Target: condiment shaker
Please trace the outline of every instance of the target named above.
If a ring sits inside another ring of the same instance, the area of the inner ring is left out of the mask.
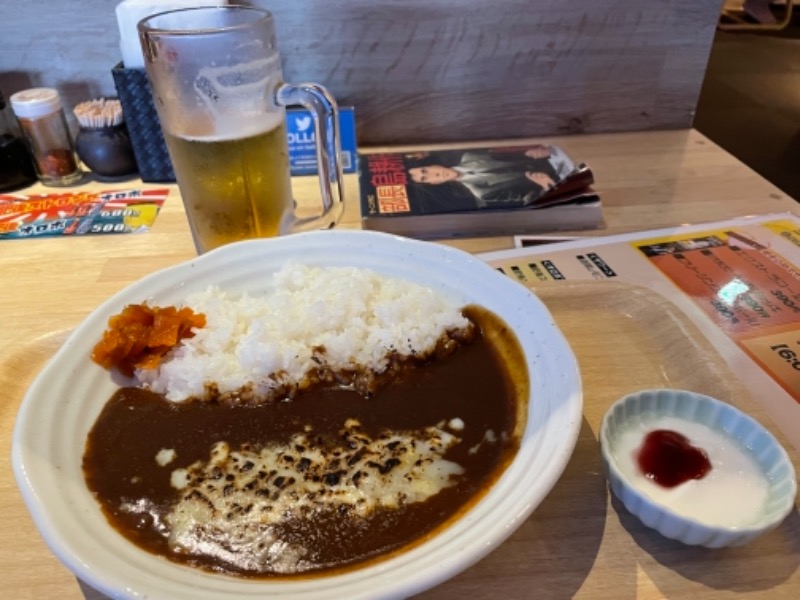
[[[27,186],[35,182],[37,178],[30,155],[22,139],[15,119],[10,108],[6,103],[2,92],[0,92],[0,192],[13,191]]]
[[[19,122],[23,134],[33,158],[39,180],[45,185],[62,186],[74,184],[82,178],[83,174],[79,166],[59,96],[56,90],[49,88],[33,88],[13,94],[10,98],[11,106]]]

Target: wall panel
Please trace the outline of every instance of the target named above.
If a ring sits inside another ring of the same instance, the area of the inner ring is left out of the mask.
[[[421,142],[690,127],[720,9],[720,0],[281,0],[251,2],[274,11],[287,81],[316,81],[328,85],[341,103],[355,106],[360,144]],[[70,106],[93,96],[115,94],[110,69],[119,59],[115,2],[107,0],[0,0],[0,88],[7,94],[30,85],[57,86]]]

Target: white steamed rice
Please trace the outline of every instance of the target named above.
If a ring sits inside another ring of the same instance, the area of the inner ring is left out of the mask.
[[[223,395],[249,390],[258,398],[269,398],[272,392],[282,386],[299,384],[310,371],[320,366],[312,357],[314,348],[324,347],[325,366],[336,372],[369,369],[378,374],[386,369],[391,351],[407,356],[430,351],[444,332],[464,329],[470,324],[452,300],[433,290],[408,281],[381,276],[366,269],[343,267],[318,268],[299,264],[289,264],[273,275],[266,293],[258,296],[230,294],[214,286],[186,298],[185,305],[206,316],[206,326],[172,350],[157,369],[139,370],[135,373],[142,384],[173,401],[207,397],[211,388]]]

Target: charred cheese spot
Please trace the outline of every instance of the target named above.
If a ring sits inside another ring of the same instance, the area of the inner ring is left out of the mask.
[[[320,511],[336,511],[345,517],[362,518],[379,509],[395,509],[407,504],[422,502],[455,483],[464,471],[460,465],[442,458],[446,451],[461,440],[451,433],[435,427],[412,433],[388,432],[375,439],[361,432],[358,422],[351,419],[342,427],[339,446],[320,448],[304,433],[295,434],[289,443],[256,449],[247,446],[233,451],[224,441],[212,446],[209,460],[173,472],[172,482],[180,491],[180,498],[166,518],[170,531],[170,546],[190,552],[201,550],[249,569],[268,567],[277,572],[303,570],[302,559],[308,550],[295,544],[291,548],[276,536],[274,527],[289,519],[308,519]]]

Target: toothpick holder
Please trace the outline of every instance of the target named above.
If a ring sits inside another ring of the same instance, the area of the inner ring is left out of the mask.
[[[113,180],[132,175],[137,171],[137,165],[128,132],[124,123],[97,127],[87,127],[81,126],[76,138],[76,150],[80,158],[99,180]]]

